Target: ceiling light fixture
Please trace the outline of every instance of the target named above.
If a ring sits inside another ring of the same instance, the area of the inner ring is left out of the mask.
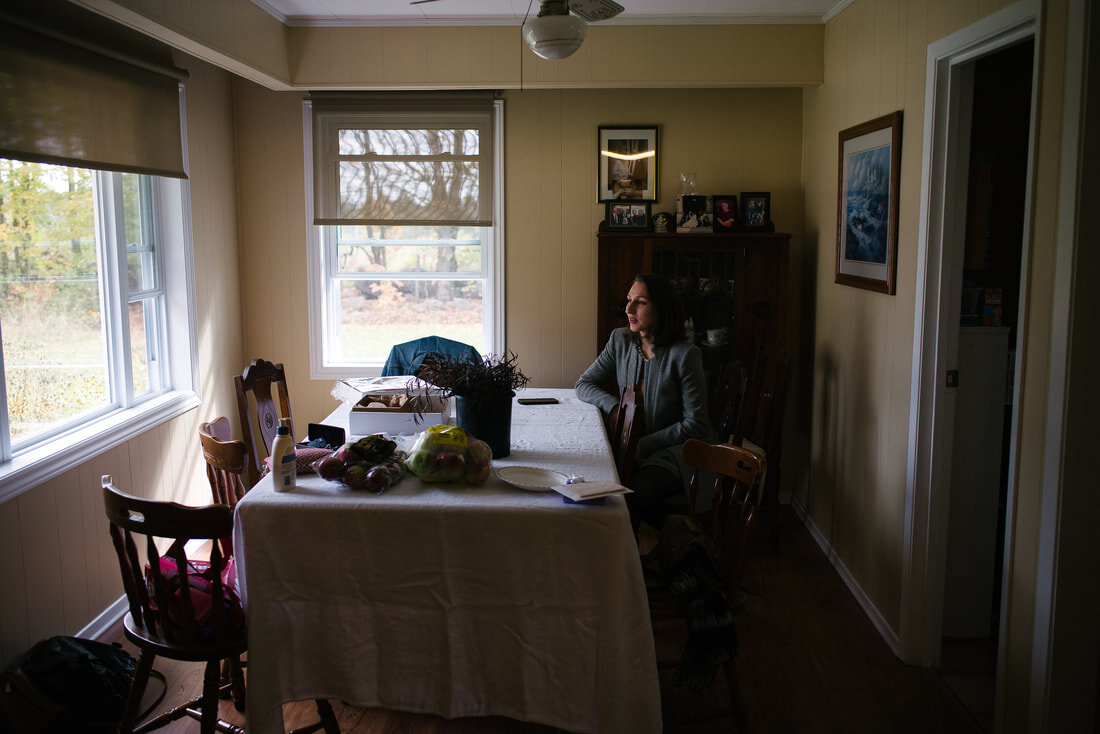
[[[537,17],[526,20],[522,27],[522,35],[527,46],[539,57],[550,60],[564,59],[574,53],[581,45],[586,35],[586,22],[580,18],[569,14],[569,10],[566,0],[542,0]]]

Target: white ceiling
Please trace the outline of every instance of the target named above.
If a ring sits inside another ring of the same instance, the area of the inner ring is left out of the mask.
[[[414,5],[408,0],[251,0],[257,5],[288,26],[406,26],[431,25],[521,25],[528,13],[538,15],[538,0],[438,0]],[[688,24],[701,25],[735,23],[821,23],[835,15],[853,0],[617,0],[625,8],[624,13],[602,24]]]

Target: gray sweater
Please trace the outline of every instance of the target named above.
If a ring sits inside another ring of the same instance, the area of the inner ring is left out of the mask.
[[[645,364],[645,380],[643,400],[644,434],[639,440],[640,455],[644,460],[662,449],[675,448],[670,457],[680,466],[679,447],[690,437],[713,442],[716,437],[708,416],[706,379],[700,350],[694,345],[685,341],[654,349],[654,357]],[[607,344],[595,361],[580,377],[575,386],[576,395],[583,401],[598,406],[605,416],[619,404],[619,396],[607,393],[603,386],[614,380],[620,394],[623,387],[636,382],[640,378],[643,362],[627,328],[619,328],[613,332]]]

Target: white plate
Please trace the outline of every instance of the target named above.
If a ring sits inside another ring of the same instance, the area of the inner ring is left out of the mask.
[[[560,472],[536,467],[522,466],[508,466],[497,469],[496,473],[499,478],[507,483],[519,488],[532,491],[550,491],[552,486],[565,484],[568,480],[568,476]]]

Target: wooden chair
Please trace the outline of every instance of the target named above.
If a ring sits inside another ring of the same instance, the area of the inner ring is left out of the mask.
[[[244,481],[248,463],[248,450],[244,441],[231,439],[229,420],[224,416],[201,424],[199,431],[200,441],[207,466],[207,475],[215,503],[223,504],[233,509],[248,490]],[[324,726],[326,732],[340,732],[331,705],[325,699],[315,699],[320,719],[319,723],[297,730],[293,734],[306,734]],[[227,558],[233,555],[232,537],[221,540],[222,554]],[[223,663],[221,677],[223,682],[232,675],[232,666]]]
[[[646,579],[655,631],[660,629],[659,625],[675,622],[687,629],[687,639],[683,651],[691,649],[691,635],[699,633],[699,599],[684,599],[684,588],[694,588],[694,584],[676,589],[669,585],[669,577],[683,581],[685,570],[697,567],[684,559],[699,558],[698,549],[704,549],[709,560],[707,567],[718,575],[710,580],[721,587],[727,609],[726,622],[732,637],[732,618],[744,603],[743,580],[750,540],[756,523],[759,482],[765,467],[765,459],[750,450],[729,444],[714,445],[690,438],[683,446],[684,463],[694,469],[689,488],[688,523],[681,517],[672,518],[662,531],[662,542],[646,559]],[[722,664],[729,698],[729,710],[709,708],[713,716],[732,715],[738,734],[749,731],[736,671],[735,652]],[[699,491],[709,491],[712,495],[711,509],[704,518],[697,517],[694,509]],[[668,657],[658,644],[658,668],[664,670],[682,665],[681,655]],[[703,621],[717,624],[720,619],[711,609]],[[668,542],[678,520],[683,531],[677,534],[674,542]],[[665,731],[673,731],[680,722],[665,721]],[[704,477],[712,477],[713,485],[706,488]],[[697,552],[695,556],[685,549],[693,546]],[[678,557],[685,562],[677,564],[673,559]]]
[[[218,720],[219,662],[229,659],[232,672],[230,687],[237,710],[244,710],[244,677],[238,658],[248,649],[243,610],[226,573],[227,560],[218,541],[232,536],[233,511],[223,504],[189,508],[175,503],[144,500],[124,493],[113,486],[110,475],[104,475],[101,481],[110,534],[118,558],[129,608],[124,620],[124,635],[141,650],[119,731],[123,734],[146,732],[186,716],[200,720],[204,734],[217,730],[243,733],[243,729]],[[201,696],[158,716],[135,730],[136,718],[155,658],[159,655],[170,659],[206,662]],[[186,545],[190,540],[211,540],[209,561],[196,561],[188,556]],[[157,550],[157,540],[172,542],[163,555]],[[138,547],[144,537],[144,549]]]
[[[231,439],[230,420],[223,416],[212,421],[201,423],[199,431],[200,441],[206,466],[206,473],[211,489],[213,502],[234,508],[247,490],[244,479],[248,470],[249,460],[248,448],[243,441]]]
[[[762,514],[775,553],[779,553],[778,514],[783,425],[793,360],[778,342],[762,347],[757,356],[750,385],[743,399],[743,408],[736,424],[732,443],[758,448],[768,460],[769,469],[763,483],[761,505]]]
[[[637,455],[637,443],[642,431],[644,422],[643,403],[643,392],[641,384],[633,384],[623,388],[620,401],[610,433],[612,452],[621,484],[628,486],[632,478]]]
[[[744,396],[750,392],[752,383],[741,361],[734,360],[722,365],[709,405],[709,415],[712,425],[716,428],[720,442],[729,442],[736,432]]]
[[[281,417],[291,418],[291,435],[294,436],[292,417],[284,367],[281,363],[272,363],[262,359],[254,359],[241,375],[234,377],[237,398],[242,439],[249,450],[248,457],[247,485],[250,489],[260,478],[263,459],[268,456]],[[277,391],[279,402],[277,406],[272,392],[273,388]]]

